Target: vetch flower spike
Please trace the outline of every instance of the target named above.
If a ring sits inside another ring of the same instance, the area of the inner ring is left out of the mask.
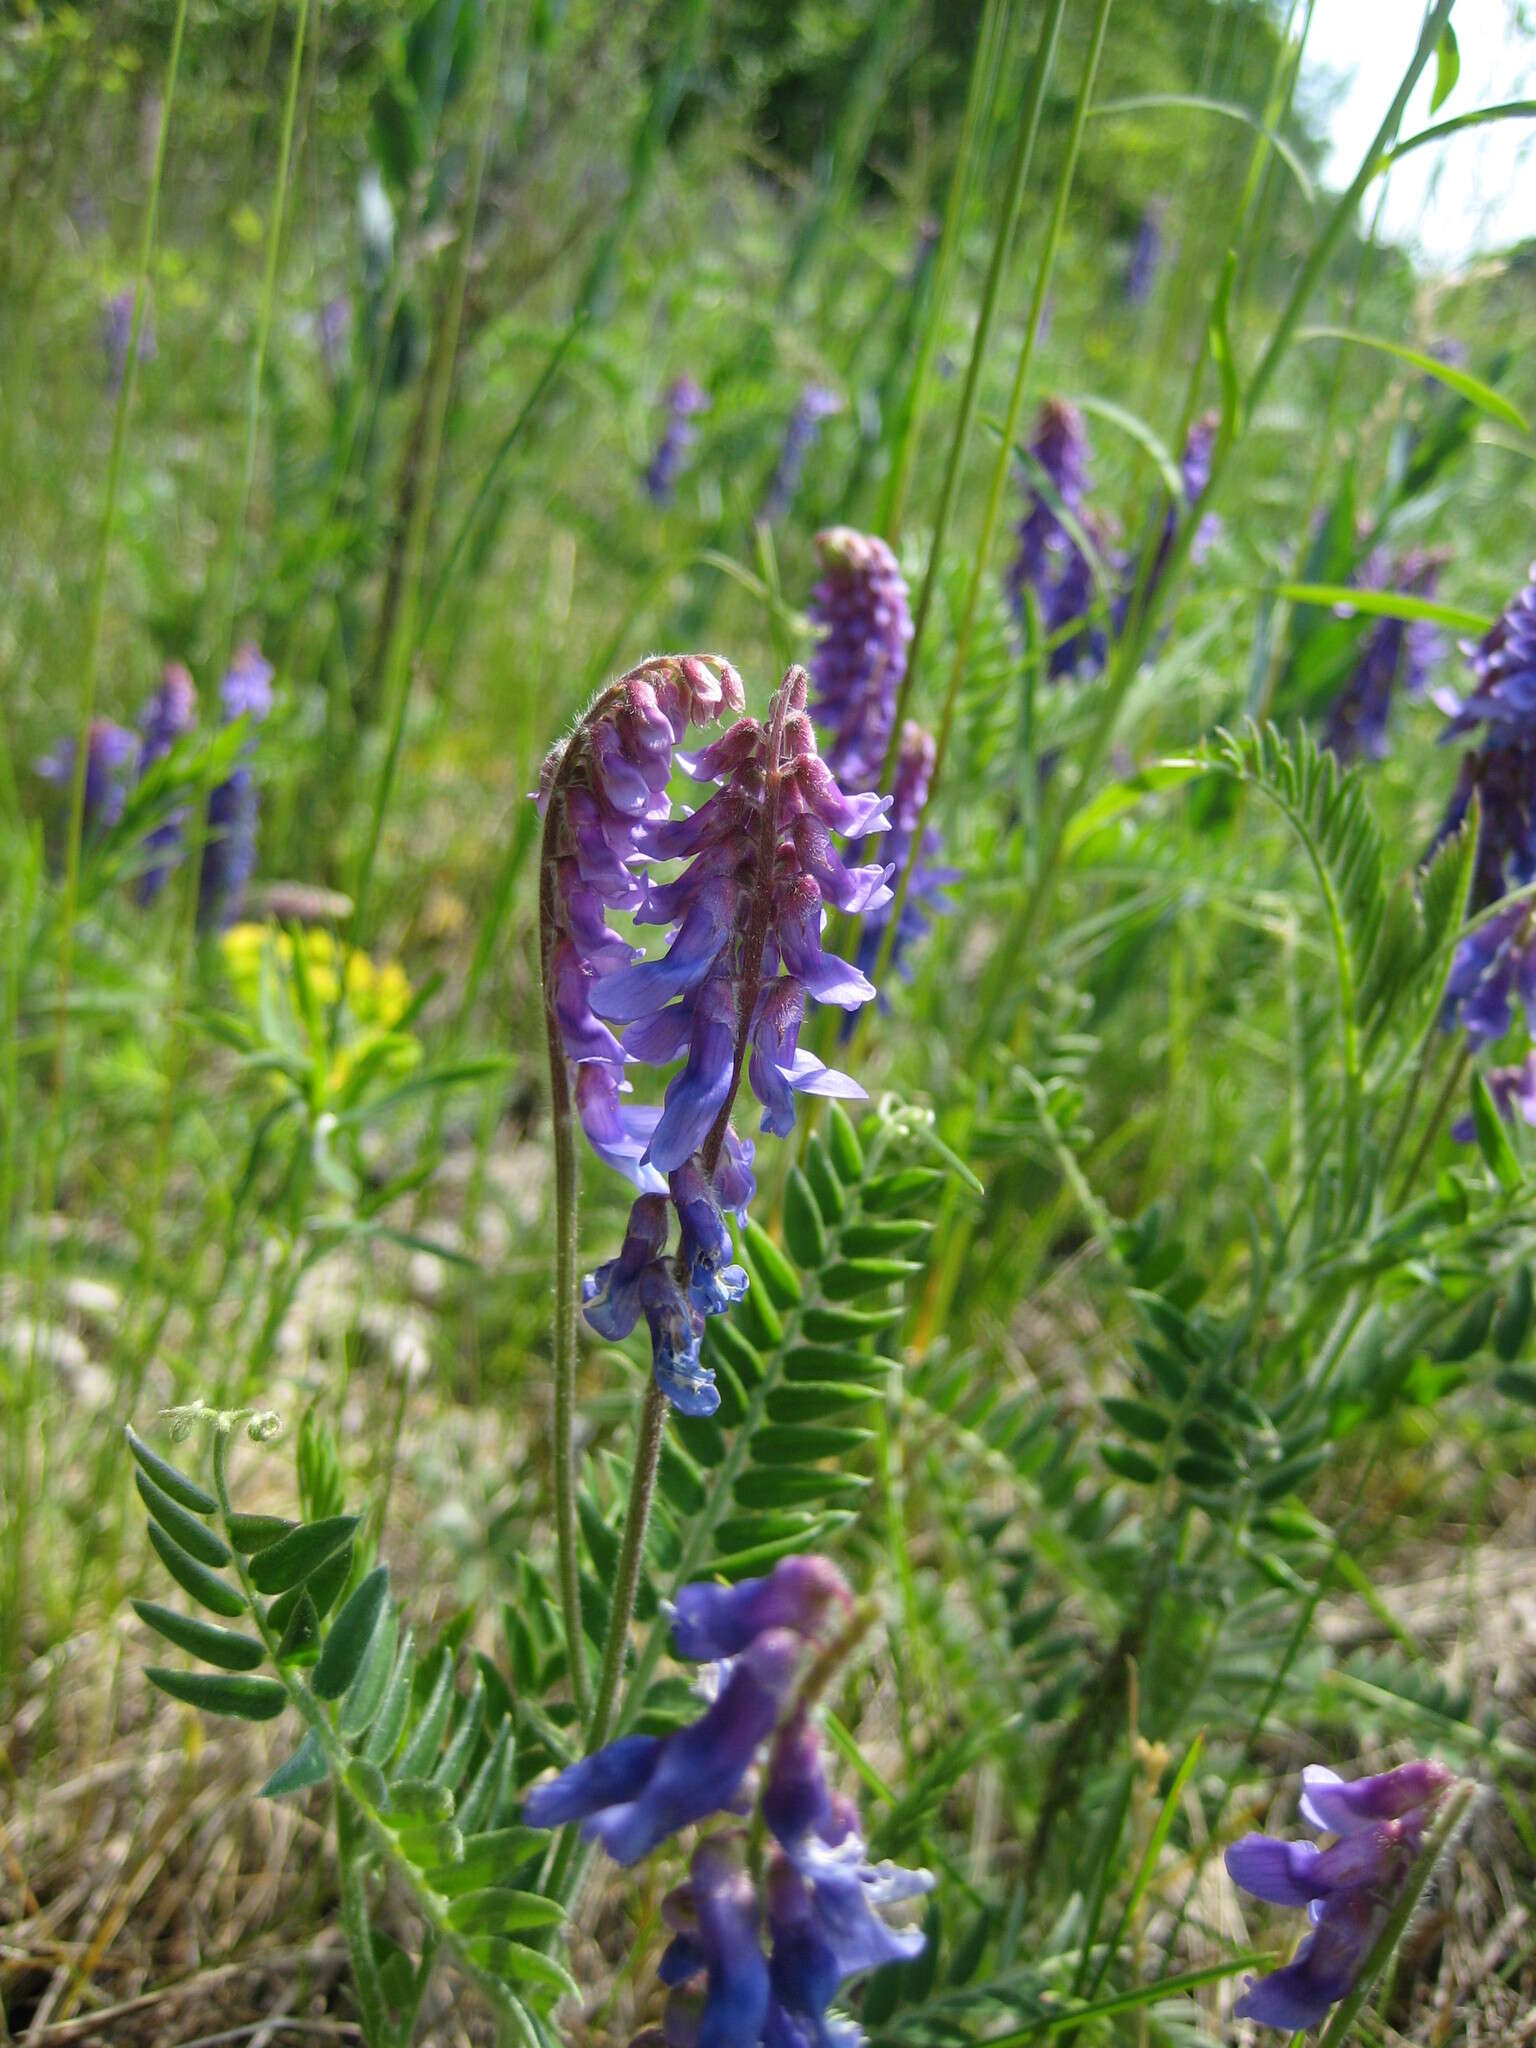
[[[1254,1834],[1231,1845],[1224,1854],[1227,1872],[1238,1886],[1268,1903],[1307,1908],[1313,1926],[1288,1965],[1250,1982],[1234,2014],[1293,2031],[1317,2025],[1350,1991],[1402,1893],[1435,1810],[1455,1780],[1446,1767],[1428,1759],[1350,1782],[1320,1764],[1303,1771],[1302,1817],[1315,1830],[1338,1837],[1329,1848]]]

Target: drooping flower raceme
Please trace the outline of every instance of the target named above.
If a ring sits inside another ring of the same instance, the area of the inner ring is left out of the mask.
[[[873,997],[873,986],[856,967],[822,951],[821,934],[828,906],[857,916],[889,899],[884,866],[845,866],[832,841],[885,830],[889,798],[846,794],[820,757],[807,713],[805,672],[793,668],[773,700],[767,725],[745,717],[685,765],[696,781],[718,784],[716,793],[687,817],[645,827],[640,844],[651,860],[687,862],[677,880],[650,883],[635,922],[673,927],[666,955],[610,968],[593,982],[590,1009],[605,1022],[624,1025],[623,1049],[637,1059],[660,1066],[685,1055],[684,1065],[667,1086],[662,1112],[642,1158],[663,1173],[673,1173],[703,1147],[734,1093],[743,1065],[762,1109],[762,1130],[783,1137],[794,1127],[794,1092],[859,1098],[864,1090],[798,1047],[798,1034],[810,999],[851,1010]]]
[[[1178,463],[1181,489],[1178,501],[1167,503],[1151,561],[1145,572],[1145,587],[1141,600],[1143,608],[1163,582],[1181,523],[1199,516],[1187,558],[1193,566],[1203,561],[1221,530],[1221,520],[1213,513],[1199,514],[1200,501],[1209,487],[1219,416],[1210,411],[1192,422]],[[1112,608],[1116,635],[1123,633],[1137,596],[1136,583],[1141,558],[1138,553],[1121,566],[1125,576]]]
[[[822,754],[828,766],[844,787],[877,784],[888,752],[899,689],[905,675],[912,624],[906,582],[886,542],[845,527],[817,536],[825,573],[810,598],[810,615],[825,630],[810,667],[818,693],[810,708],[822,732]],[[910,720],[903,728],[896,766],[889,836],[881,846],[895,885],[905,870],[932,780],[936,749],[932,736]],[[932,911],[942,907],[940,892],[956,875],[935,865],[941,844],[937,829],[923,827],[922,844],[903,906],[892,958],[899,967],[908,948],[926,932]],[[859,969],[870,977],[879,958],[891,905],[875,903],[865,911],[856,958]]]
[[[1353,668],[1329,712],[1323,741],[1343,763],[1362,755],[1379,760],[1387,753],[1387,730],[1392,701],[1399,685],[1411,696],[1423,692],[1430,669],[1441,653],[1441,637],[1432,623],[1382,617],[1371,622],[1361,639]],[[1395,563],[1379,548],[1369,555],[1354,580],[1363,588],[1433,598],[1445,557],[1422,550],[1411,550]]]
[[[87,737],[83,797],[83,826],[88,831],[108,828],[121,818],[125,801],[124,772],[138,750],[133,735],[110,719],[100,718],[92,720]],[[77,744],[74,738],[61,739],[50,754],[35,762],[36,773],[45,781],[67,791],[73,787]]]
[[[1124,297],[1133,306],[1144,305],[1150,296],[1162,263],[1164,248],[1164,229],[1167,209],[1165,202],[1155,200],[1142,212],[1125,274]]]
[[[141,714],[137,777],[141,783],[150,769],[170,754],[174,746],[195,728],[198,712],[196,690],[189,672],[180,662],[167,664],[160,683]],[[149,905],[159,894],[178,859],[184,835],[185,809],[178,809],[147,833],[143,846],[149,861],[138,878],[136,893],[141,904]]]
[[[959,870],[941,865],[942,840],[936,827],[921,824],[935,767],[936,745],[932,735],[910,719],[903,728],[894,784],[888,854],[897,878],[905,871],[920,832],[917,854],[892,946],[891,961],[901,974],[911,973],[905,955],[927,933],[933,916],[948,908],[943,891],[959,878]],[[856,959],[863,972],[873,975],[883,944],[890,911],[878,908],[865,918]]]
[[[680,472],[699,433],[693,420],[710,409],[711,402],[708,395],[694,378],[685,374],[675,379],[666,392],[664,426],[645,478],[645,488],[653,502],[661,506],[671,501]]]
[[[737,671],[717,656],[655,657],[605,690],[566,743],[554,749],[545,764],[538,800],[546,821],[541,902],[545,987],[566,1078],[584,1134],[598,1156],[646,1193],[665,1193],[665,1174],[643,1159],[658,1117],[655,1107],[627,1103],[629,1056],[591,1008],[591,996],[599,977],[632,964],[638,950],[608,925],[609,912],[634,914],[645,906],[643,834],[672,815],[668,791],[675,749],[689,728],[713,723],[723,709],[740,710],[745,700]]]
[[[1447,690],[1436,692],[1436,702],[1453,714],[1445,740],[1482,729],[1483,744],[1463,756],[1459,777],[1434,845],[1461,827],[1476,794],[1480,819],[1471,897],[1473,910],[1488,909],[1507,893],[1536,880],[1536,570],[1530,581],[1479,643],[1463,645],[1475,686],[1464,702]],[[1511,1018],[1510,997],[1518,996],[1531,1021],[1536,1012],[1536,922],[1527,903],[1511,906],[1460,941],[1448,983],[1443,1021],[1447,1029],[1463,1021],[1474,1046],[1502,1035]]]
[[[787,515],[798,493],[806,459],[820,437],[823,422],[844,410],[844,401],[838,393],[824,386],[812,385],[805,388],[787,424],[779,458],[765,494],[759,517],[765,524],[774,525]]]
[[[1453,1782],[1452,1774],[1435,1761],[1415,1761],[1391,1771],[1347,1782],[1325,1766],[1309,1766],[1303,1773],[1302,1817],[1315,1832],[1337,1837],[1329,1847],[1252,1834],[1228,1847],[1224,1861],[1234,1883],[1268,1903],[1307,1908],[1312,1926],[1290,1963],[1262,1978],[1251,1979],[1234,2015],[1291,2031],[1313,2027],[1350,1990],[1411,1869],[1433,1810]]]
[[[586,1318],[602,1334],[617,1337],[647,1319],[657,1387],[687,1413],[712,1414],[720,1397],[698,1351],[705,1319],[739,1299],[747,1277],[735,1263],[722,1212],[742,1209],[750,1193],[749,1155],[730,1130],[730,1106],[745,1073],[762,1108],[762,1130],[783,1137],[794,1127],[796,1092],[859,1098],[863,1090],[797,1044],[808,1000],[855,1008],[875,992],[864,973],[820,948],[826,905],[856,914],[889,900],[885,867],[846,865],[833,841],[884,829],[887,799],[846,795],[818,756],[808,716],[805,672],[793,669],[774,699],[767,726],[745,717],[685,765],[696,780],[721,786],[698,810],[676,819],[634,794],[631,866],[618,862],[614,882],[638,924],[671,927],[667,952],[651,959],[609,939],[600,920],[588,931],[590,972],[573,952],[554,951],[556,1005],[569,1056],[605,1070],[604,1088],[616,1091],[627,1061],[665,1067],[680,1059],[659,1111],[624,1111],[612,1093],[607,1101],[615,1163],[632,1161],[645,1193],[667,1191],[679,1222],[679,1244],[670,1254],[667,1206],[636,1202],[622,1251],[583,1283]],[[662,882],[645,863],[686,862],[681,874]]]
[[[1017,530],[1019,548],[1007,580],[1009,594],[1022,617],[1026,592],[1032,593],[1045,639],[1056,642],[1048,656],[1048,674],[1054,679],[1102,666],[1107,641],[1103,628],[1090,626],[1087,619],[1098,595],[1098,578],[1082,542],[1084,538],[1103,559],[1108,538],[1086,502],[1090,448],[1081,413],[1066,401],[1051,399],[1042,405],[1028,453],[1032,464],[1049,489],[1042,489],[1034,473],[1026,477],[1025,514]],[[1083,630],[1069,634],[1066,629],[1079,620]]]
[[[240,903],[255,866],[259,802],[249,743],[236,766],[210,795],[199,885],[199,922],[206,926],[227,924],[238,914]],[[271,711],[273,667],[252,642],[239,646],[220,685],[221,713],[226,726],[244,718],[252,728],[262,723]]]
[[[887,542],[845,526],[818,533],[816,543],[823,574],[812,592],[808,611],[823,634],[809,664],[815,693],[809,707],[822,735],[822,755],[838,780],[848,787],[876,787],[884,766],[913,630],[907,584]]]
[[[135,293],[131,286],[111,295],[103,304],[100,329],[103,352],[106,359],[106,379],[109,390],[116,391],[120,388],[127,366],[131,338]],[[157,351],[152,308],[146,304],[141,322],[135,361],[141,364],[155,360]]]
[[[1475,685],[1464,702],[1448,690],[1436,693],[1436,702],[1452,716],[1442,741],[1448,742],[1483,728],[1483,745],[1463,756],[1461,772],[1440,830],[1441,838],[1460,827],[1475,791],[1480,800],[1481,824],[1473,897],[1475,908],[1488,905],[1508,890],[1536,879],[1536,568],[1534,564],[1524,587],[1479,643],[1462,643]]]
[[[744,1817],[756,1806],[770,1846],[761,1898],[749,1874],[741,1836],[732,1828],[700,1839],[686,1881],[667,1896],[662,1915],[673,1936],[658,1970],[669,1993],[661,2037],[672,2048],[838,2048],[859,2038],[850,2023],[831,2016],[833,1998],[850,1977],[921,1952],[921,1930],[890,1927],[878,1910],[931,1889],[929,1873],[870,1862],[853,1802],[830,1791],[807,1685],[842,1649],[855,1610],[845,1581],[826,1560],[785,1558],[765,1578],[727,1587],[704,1583],[682,1589],[674,1620],[674,1644],[680,1657],[719,1659],[720,1689],[702,1718],[671,1736],[625,1736],[529,1793],[523,1819],[535,1827],[575,1822],[623,1863],[637,1861],[682,1827],[718,1813]]]

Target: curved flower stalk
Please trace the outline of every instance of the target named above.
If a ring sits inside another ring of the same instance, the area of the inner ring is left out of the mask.
[[[1353,668],[1329,711],[1323,741],[1344,764],[1362,755],[1379,760],[1387,755],[1389,714],[1399,684],[1409,696],[1421,695],[1442,649],[1442,636],[1432,623],[1382,617],[1372,622],[1362,637]],[[1354,580],[1362,588],[1433,598],[1446,557],[1439,553],[1412,549],[1394,564],[1380,548],[1369,555]]]
[[[658,1969],[669,1994],[660,2038],[671,2048],[811,2048],[855,2043],[858,2031],[830,2013],[837,1992],[850,1979],[887,1962],[912,1959],[924,1946],[921,1930],[889,1926],[879,1908],[919,1896],[933,1886],[930,1874],[869,1861],[854,1803],[828,1787],[814,1707],[816,1698],[867,1624],[839,1572],[824,1559],[784,1558],[768,1576],[727,1587],[702,1582],[681,1590],[674,1620],[674,1646],[681,1658],[717,1660],[718,1687],[700,1718],[666,1736],[626,1735],[529,1792],[523,1819],[534,1828],[580,1823],[583,1835],[627,1866],[647,1857],[684,1827],[720,1816],[753,1818],[749,1837],[733,1825],[698,1840],[686,1881],[667,1896],[662,1914],[673,1936]]]
[[[1354,1987],[1411,1874],[1435,1810],[1455,1780],[1445,1767],[1430,1759],[1350,1782],[1322,1765],[1309,1766],[1303,1771],[1302,1818],[1315,1832],[1336,1837],[1329,1847],[1255,1834],[1234,1843],[1224,1854],[1228,1873],[1243,1890],[1268,1903],[1307,1908],[1312,1927],[1289,1964],[1250,1983],[1234,2015],[1291,2031],[1316,2026]]]

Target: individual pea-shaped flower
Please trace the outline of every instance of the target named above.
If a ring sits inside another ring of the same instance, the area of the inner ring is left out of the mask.
[[[732,1585],[701,1580],[679,1590],[672,1617],[672,1642],[677,1655],[691,1662],[733,1658],[765,1630],[787,1628],[810,1640],[822,1636],[829,1621],[850,1612],[853,1599],[842,1573],[828,1560],[811,1554],[782,1558],[766,1576],[742,1580]]]
[[[666,1736],[628,1735],[570,1766],[528,1794],[523,1812],[526,1824],[543,1829],[580,1821],[585,1839],[596,1841],[620,1864],[633,1865],[682,1828],[716,1813],[734,1811],[749,1769],[792,1693],[804,1655],[803,1639],[789,1631],[775,1628],[757,1636],[733,1662],[717,1698],[700,1718]]]
[[[1293,2030],[1315,2026],[1350,1989],[1416,1858],[1430,1813],[1453,1781],[1451,1773],[1434,1761],[1416,1761],[1384,1773],[1348,1782],[1324,1766],[1309,1766],[1303,1773],[1302,1818],[1316,1831],[1337,1836],[1331,1847],[1254,1834],[1231,1845],[1224,1856],[1228,1873],[1240,1887],[1268,1903],[1307,1908],[1313,1926],[1287,1966],[1249,1983],[1235,2016]]]
[[[675,379],[668,388],[665,401],[665,422],[661,436],[645,477],[646,490],[653,502],[660,505],[670,502],[680,473],[690,450],[697,439],[697,428],[692,424],[695,418],[709,411],[711,402],[708,395],[693,377],[685,374]]]
[[[891,549],[883,539],[838,526],[816,536],[823,573],[811,596],[808,613],[823,633],[809,666],[816,695],[809,708],[821,731],[823,758],[839,780],[853,786],[873,786],[880,781],[913,631],[907,587]]]
[[[870,1862],[851,1802],[831,1794],[826,1784],[817,1733],[809,1714],[801,1707],[780,1727],[770,1758],[763,1791],[763,1816],[788,1863],[808,1890],[813,1921],[836,1963],[838,1982],[889,1962],[911,1960],[925,1945],[921,1929],[892,1927],[876,1909],[920,1896],[933,1888],[932,1873]]]
[[[663,1983],[685,1988],[701,1974],[707,1982],[702,1997],[687,1988],[672,1989],[662,2030],[668,2048],[742,2048],[761,2040],[769,2003],[769,1969],[761,1947],[761,1908],[737,1838],[715,1835],[698,1844],[691,1860],[689,1881],[672,1912],[683,1924],[659,1967]]]
[[[141,783],[151,768],[170,754],[174,746],[195,728],[198,708],[195,686],[187,669],[177,662],[166,665],[160,685],[149,700],[141,716],[137,776]],[[147,833],[143,846],[148,860],[135,888],[140,903],[147,905],[158,896],[179,856],[185,830],[185,808],[180,806]]]
[[[690,1302],[705,1315],[720,1314],[742,1298],[748,1285],[745,1269],[733,1262],[733,1243],[714,1192],[697,1161],[689,1160],[669,1175],[669,1191],[680,1222],[680,1255],[687,1271]]]
[[[138,750],[133,735],[110,719],[93,719],[87,735],[83,796],[83,826],[87,832],[109,828],[122,816],[125,801],[124,772]],[[66,737],[47,755],[35,763],[38,777],[66,791],[72,790],[75,772],[77,741]]]
[[[663,1255],[670,1227],[670,1209],[664,1196],[645,1194],[632,1207],[621,1252],[582,1280],[583,1313],[591,1328],[612,1341],[622,1341],[644,1315],[652,1342],[652,1367],[657,1386],[681,1412],[695,1416],[711,1416],[718,1408],[720,1399],[713,1373],[700,1359],[700,1345],[706,1312],[718,1312],[740,1297],[747,1281],[743,1270],[732,1266],[716,1273],[709,1300],[720,1305],[707,1311],[686,1293],[672,1261]]]

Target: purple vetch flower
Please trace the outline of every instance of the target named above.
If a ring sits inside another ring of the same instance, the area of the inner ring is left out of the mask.
[[[751,2048],[858,2048],[859,2029],[833,2011],[833,2001],[850,1978],[921,1952],[923,1931],[889,1924],[883,1910],[931,1890],[931,1875],[869,1860],[854,1802],[828,1786],[821,1737],[809,1700],[844,1637],[834,1632],[851,1614],[851,1597],[839,1571],[822,1559],[807,1556],[782,1559],[766,1577],[729,1587],[703,1583],[682,1589],[674,1617],[674,1640],[680,1656],[719,1660],[725,1687],[704,1720],[666,1739],[628,1736],[530,1793],[524,1817],[536,1826],[576,1819],[626,1861],[704,1810],[760,1811],[754,1837],[770,1843],[761,1905],[745,1870],[737,1834],[716,1834],[696,1848],[687,1881],[667,1895],[660,1912],[672,1936],[658,1969],[669,1996],[660,2038],[671,2048],[710,2043]],[[751,1721],[760,1732],[746,1761],[734,1699],[745,1669],[755,1674],[770,1645],[775,1671],[790,1671],[771,1712]]]
[[[1124,279],[1124,298],[1133,306],[1143,306],[1150,296],[1161,266],[1164,250],[1164,233],[1167,209],[1165,202],[1158,200],[1146,206],[1139,221]]]
[[[524,1821],[532,1827],[553,1827],[580,1821],[584,1838],[596,1841],[620,1864],[632,1865],[681,1828],[716,1813],[734,1810],[749,1769],[789,1699],[805,1653],[804,1639],[786,1630],[770,1630],[758,1636],[733,1662],[716,1700],[699,1719],[667,1736],[628,1736],[567,1767],[556,1778],[532,1789],[525,1800]]]
[[[1512,1121],[1517,1112],[1528,1126],[1536,1127],[1536,1052],[1530,1052],[1520,1063],[1486,1070],[1484,1077],[1497,1110],[1506,1121]],[[1452,1136],[1459,1142],[1468,1143],[1476,1141],[1476,1127],[1474,1117],[1468,1112],[1452,1124]]]
[[[769,2007],[769,1970],[761,1945],[761,1909],[737,1839],[716,1835],[700,1843],[691,1859],[689,1880],[673,1910],[685,1922],[664,1957],[658,1974],[672,1989],[662,2030],[668,2048],[734,2048],[760,2040]],[[707,1981],[703,1997],[683,1987],[701,1973]]]
[[[201,925],[227,924],[237,915],[244,892],[255,869],[259,798],[251,760],[254,746],[248,743],[234,769],[210,794],[199,884],[198,920]],[[244,718],[253,726],[262,723],[271,711],[273,668],[252,642],[238,646],[220,686],[222,718],[226,726]]]
[[[911,854],[931,785],[937,750],[932,734],[910,720],[904,727],[897,763],[888,850],[898,886]],[[959,870],[938,864],[943,842],[935,826],[921,826],[920,846],[898,924],[891,957],[893,966],[904,975],[911,971],[905,956],[927,933],[933,916],[948,908],[942,892],[961,877]],[[878,910],[866,918],[860,937],[858,965],[872,975],[882,947],[889,913]]]
[[[1323,743],[1344,763],[1362,754],[1378,760],[1386,756],[1389,712],[1398,683],[1411,695],[1422,693],[1431,666],[1440,657],[1443,642],[1433,623],[1380,617],[1369,622],[1359,644],[1354,666],[1328,714]],[[1353,579],[1360,588],[1433,598],[1445,556],[1415,549],[1394,564],[1379,548],[1370,554]]]
[[[1536,1029],[1536,902],[1519,901],[1493,915],[1459,942],[1447,980],[1441,1022],[1447,1030],[1460,1023],[1474,1049],[1498,1041],[1508,1031],[1513,1019],[1513,1001],[1518,1000],[1529,1023]]]
[[[101,342],[107,365],[107,388],[115,393],[120,387],[126,370],[131,339],[135,293],[131,286],[111,295],[103,304],[101,318]],[[157,351],[152,308],[146,300],[138,338],[137,361],[141,364],[155,360]]]
[[[790,1629],[810,1640],[818,1637],[834,1612],[846,1619],[853,1599],[842,1573],[827,1560],[810,1554],[782,1558],[766,1576],[726,1585],[704,1580],[680,1589],[672,1618],[672,1637],[675,1654],[688,1661],[700,1662],[735,1657],[759,1634],[769,1629]]]
[[[788,514],[798,492],[806,458],[819,439],[824,421],[844,411],[844,402],[839,394],[825,387],[813,384],[804,389],[787,425],[779,458],[766,492],[759,515],[760,520],[769,525],[775,524]]]
[[[1475,683],[1465,702],[1447,687],[1435,692],[1435,703],[1452,717],[1443,742],[1483,727],[1483,745],[1463,755],[1457,783],[1430,851],[1463,824],[1475,792],[1479,799],[1480,825],[1471,907],[1484,908],[1508,891],[1536,879],[1536,568],[1534,564],[1525,586],[1480,641],[1461,643]]]
[[[1213,410],[1197,418],[1189,429],[1180,460],[1181,499],[1167,503],[1152,560],[1147,569],[1141,603],[1145,607],[1164,579],[1180,525],[1199,514],[1199,503],[1209,486],[1219,417]],[[1121,565],[1127,576],[1112,606],[1115,634],[1123,633],[1137,595],[1135,581],[1140,555]],[[1193,567],[1203,561],[1221,530],[1221,521],[1216,514],[1199,515],[1188,558]]]
[[[636,913],[646,900],[638,868],[646,829],[669,820],[673,752],[690,726],[711,723],[725,707],[740,709],[745,701],[736,670],[717,657],[659,657],[642,664],[605,692],[569,741],[549,756],[538,801],[546,816],[544,898],[545,978],[582,1130],[598,1156],[645,1192],[662,1193],[666,1177],[646,1160],[660,1114],[654,1107],[629,1104],[625,1071],[631,1057],[590,1008],[598,977],[629,966],[637,949],[607,926],[609,911]]]
[[[1090,447],[1080,411],[1063,400],[1044,401],[1028,451],[1033,468],[1050,488],[1044,491],[1033,473],[1026,477],[1026,512],[1017,530],[1018,551],[1006,582],[1014,607],[1023,617],[1026,591],[1033,595],[1045,639],[1056,642],[1048,657],[1048,674],[1054,679],[1102,666],[1108,639],[1102,627],[1089,626],[1088,617],[1099,595],[1098,578],[1082,542],[1085,538],[1102,560],[1107,552],[1107,535],[1086,504]],[[1065,629],[1082,620],[1082,631],[1070,634]]]
[[[87,735],[82,818],[85,831],[110,828],[121,817],[125,802],[124,772],[138,750],[133,735],[110,719],[92,719]],[[71,737],[59,740],[51,753],[35,762],[37,776],[69,793],[73,790],[77,741]]]
[[[823,634],[809,665],[816,694],[809,708],[823,735],[823,758],[839,780],[854,786],[875,786],[881,778],[913,630],[906,582],[886,541],[840,526],[820,533],[815,541],[824,571],[811,596],[808,612]]]
[[[141,715],[137,775],[139,781],[195,728],[198,714],[197,695],[190,673],[181,663],[166,664],[161,681]],[[180,806],[146,834],[143,850],[151,857],[136,883],[137,900],[146,907],[155,900],[179,859],[185,828],[186,809]]]
[[[1293,2030],[1315,2026],[1350,1989],[1418,1853],[1433,1808],[1454,1781],[1451,1772],[1432,1760],[1412,1762],[1391,1771],[1347,1782],[1324,1766],[1309,1766],[1303,1773],[1302,1818],[1316,1831],[1338,1837],[1330,1848],[1255,1834],[1234,1843],[1225,1852],[1226,1867],[1235,1884],[1268,1903],[1307,1908],[1313,1926],[1287,1966],[1249,1983],[1234,2016]]]
[[[653,502],[661,506],[671,501],[679,475],[698,434],[692,420],[710,410],[711,399],[695,379],[685,374],[675,379],[668,388],[665,400],[666,416],[663,430],[645,477],[645,487]]]
[[[685,1059],[671,1081],[644,1159],[663,1173],[672,1173],[699,1151],[722,1116],[737,1080],[737,1042],[745,1029],[749,1078],[764,1110],[763,1129],[782,1135],[793,1123],[793,1092],[862,1096],[863,1090],[797,1048],[806,999],[855,1008],[875,993],[864,973],[820,948],[826,908],[876,907],[888,898],[884,869],[848,869],[831,857],[826,833],[853,838],[884,829],[889,798],[845,794],[818,754],[806,707],[806,675],[793,669],[773,702],[767,728],[745,717],[684,766],[697,781],[719,783],[715,794],[687,817],[647,826],[639,840],[648,859],[689,863],[676,881],[650,887],[635,922],[673,927],[668,953],[617,967],[596,977],[590,1003],[597,1017],[623,1026],[624,1053],[654,1065]]]

